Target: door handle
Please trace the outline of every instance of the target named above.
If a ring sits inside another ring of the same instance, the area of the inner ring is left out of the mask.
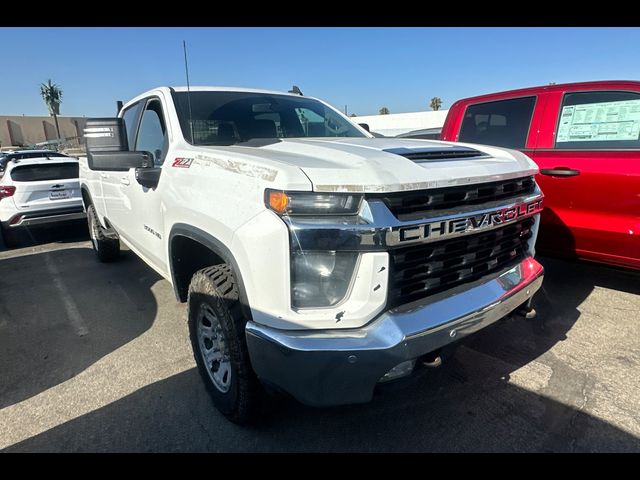
[[[580,174],[580,170],[571,169],[567,167],[557,167],[549,169],[541,169],[539,174],[558,177],[571,177],[576,176]]]
[[[121,177],[120,182],[123,185],[130,185],[130,181],[128,177]]]
[[[109,177],[109,175],[105,173],[100,173],[100,177],[104,179],[110,178]]]

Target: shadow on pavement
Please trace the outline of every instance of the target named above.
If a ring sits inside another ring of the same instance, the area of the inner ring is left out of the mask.
[[[466,345],[479,352],[498,357],[509,364],[510,368],[518,368],[530,362],[549,350],[557,343],[565,340],[567,332],[571,329],[580,316],[578,308],[587,298],[597,286],[629,293],[640,295],[640,272],[605,266],[574,260],[566,260],[549,257],[537,257],[538,261],[545,267],[545,278],[541,289],[534,297],[533,305],[539,314],[534,321],[504,320],[480,332],[466,340]]]
[[[640,439],[589,415],[569,408],[564,419],[551,430],[544,414],[549,410],[566,410],[566,406],[509,384],[491,370],[465,378],[465,357],[462,361],[431,373],[416,387],[386,393],[369,404],[322,410],[308,408],[285,399],[260,427],[243,429],[228,422],[214,410],[196,370],[192,369],[146,387],[116,402],[7,448],[5,452],[60,452],[99,451],[116,452],[131,451],[148,452],[169,451],[282,452],[297,451],[349,452],[398,451],[464,452],[593,451],[639,451]]]
[[[106,355],[145,332],[153,323],[158,307],[150,288],[161,278],[129,252],[124,252],[120,261],[103,265],[98,263],[92,250],[86,248],[68,248],[1,259],[0,264],[0,379],[0,409],[22,401],[73,377]]]
[[[272,412],[256,428],[241,428],[227,422],[213,407],[196,370],[192,369],[141,389],[113,403],[9,447],[5,451],[419,451],[600,451],[640,451],[640,439],[573,406],[574,397],[581,394],[583,377],[558,365],[548,381],[563,400],[558,402],[545,394],[545,389],[523,388],[508,381],[517,369],[535,360],[564,338],[580,315],[578,308],[597,284],[638,294],[638,276],[634,273],[582,264],[574,264],[543,258],[547,273],[544,290],[535,300],[540,316],[538,321],[505,320],[465,341],[451,359],[438,369],[426,370],[418,381],[400,382],[381,391],[370,404],[320,410],[305,407],[289,399],[280,399]],[[121,328],[133,328],[132,335],[148,325],[143,321],[134,328],[126,325],[136,316],[122,311]],[[138,294],[144,296],[146,289],[140,287]]]
[[[17,248],[31,247],[51,243],[67,243],[80,241],[89,239],[88,229],[86,220],[72,221],[64,222],[57,225],[23,228],[11,233],[14,237],[15,245],[11,247],[6,246],[0,231],[0,251],[7,250],[13,250]]]

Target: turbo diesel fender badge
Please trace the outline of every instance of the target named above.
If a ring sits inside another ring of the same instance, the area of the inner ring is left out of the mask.
[[[438,221],[393,229],[391,233],[390,244],[401,244],[420,241],[427,242],[441,240],[454,236],[483,231],[492,229],[513,221],[536,214],[542,210],[543,197],[532,201],[514,206],[476,215]]]

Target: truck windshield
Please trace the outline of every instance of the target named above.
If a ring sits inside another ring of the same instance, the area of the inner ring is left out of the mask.
[[[193,145],[231,145],[259,138],[275,139],[280,138],[325,137],[366,137],[363,133],[350,122],[322,103],[309,98],[272,94],[225,91],[192,91],[190,100],[192,124],[189,124],[189,98],[186,92],[173,92],[174,100],[184,138]]]

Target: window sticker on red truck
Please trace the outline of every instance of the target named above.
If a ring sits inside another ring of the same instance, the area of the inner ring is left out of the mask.
[[[562,110],[558,130],[557,142],[597,141],[638,140],[640,132],[640,100],[626,100],[624,101],[602,102],[588,104],[564,106]]]

